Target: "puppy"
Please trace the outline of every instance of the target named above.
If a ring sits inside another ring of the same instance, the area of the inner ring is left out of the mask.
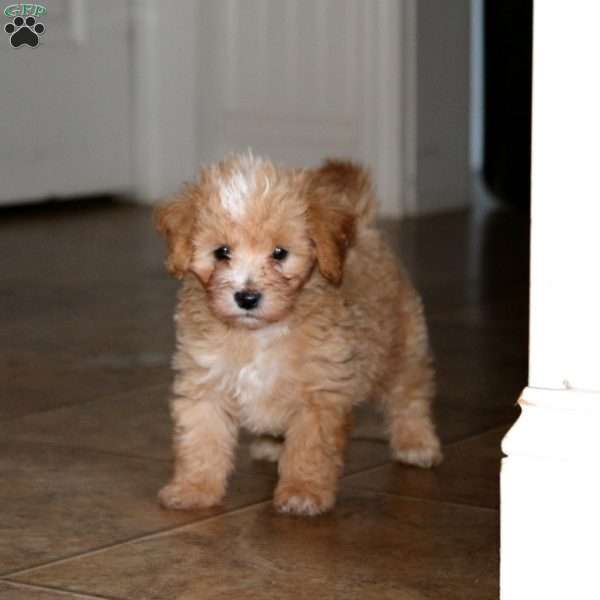
[[[419,297],[374,226],[375,201],[368,173],[350,162],[327,161],[318,169],[285,169],[246,153],[203,168],[196,183],[188,185],[155,212],[155,224],[168,243],[167,269],[182,281],[176,312],[177,347],[173,363],[176,372],[170,409],[174,423],[174,472],[171,482],[159,492],[160,504],[171,509],[191,509],[215,505],[223,499],[232,466],[240,426],[254,433],[284,437],[274,502],[278,511],[313,516],[333,508],[354,406],[368,399],[376,400],[385,412],[393,458],[408,464],[429,468],[443,458],[431,415],[434,378],[422,306]],[[274,459],[278,448],[270,447],[267,453]]]

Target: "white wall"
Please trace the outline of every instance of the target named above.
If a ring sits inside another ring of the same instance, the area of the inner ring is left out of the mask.
[[[130,85],[131,77],[128,34],[129,6],[118,0],[101,2],[56,0],[42,2],[48,12],[38,20],[47,27],[36,47],[22,46],[14,48],[2,29],[0,39],[0,205],[32,201],[54,197],[68,197],[109,192],[127,192],[130,182]],[[10,20],[2,15],[1,28]],[[2,3],[2,9],[10,3]]]

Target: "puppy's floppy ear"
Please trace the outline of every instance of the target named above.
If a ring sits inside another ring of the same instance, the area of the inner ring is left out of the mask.
[[[346,161],[327,160],[319,169],[309,171],[306,190],[309,208],[308,215],[310,234],[316,248],[316,255],[319,269],[324,278],[338,286],[342,281],[344,263],[347,251],[354,241],[356,227],[360,223],[368,223],[373,219],[374,209],[374,201],[368,173],[361,167]]]
[[[323,277],[335,285],[339,285],[342,281],[345,256],[354,234],[354,225],[352,216],[331,206],[327,201],[320,204],[315,198],[309,210],[309,224],[311,238],[315,246],[318,267]]]
[[[182,194],[158,206],[154,211],[153,218],[156,229],[167,240],[168,248],[168,256],[165,264],[169,273],[178,278],[182,278],[189,268],[192,256],[192,232],[194,224],[194,206],[190,197]]]

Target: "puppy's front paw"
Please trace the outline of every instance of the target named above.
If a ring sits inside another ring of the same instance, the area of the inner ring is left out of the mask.
[[[160,490],[158,497],[160,505],[164,508],[179,510],[191,510],[211,507],[220,503],[224,495],[224,490],[220,489],[211,489],[210,486],[199,484],[194,484],[184,481],[172,481]]]
[[[335,491],[324,488],[318,488],[313,485],[302,483],[295,484],[283,484],[278,486],[275,492],[274,501],[274,505],[277,511],[290,514],[309,516],[314,516],[330,510],[335,505]]]

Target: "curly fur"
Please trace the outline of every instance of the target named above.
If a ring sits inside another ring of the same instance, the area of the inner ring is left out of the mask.
[[[353,163],[329,160],[319,169],[282,169],[269,161],[244,154],[204,168],[196,181],[155,211],[156,228],[166,237],[169,249],[167,269],[183,280],[176,312],[177,347],[173,362],[176,373],[171,404],[174,427],[175,468],[172,481],[159,493],[164,507],[187,509],[214,505],[222,500],[233,464],[238,431],[241,426],[255,433],[285,437],[279,458],[279,479],[274,502],[281,512],[315,515],[333,507],[354,405],[370,399],[379,403],[386,414],[393,457],[426,468],[441,461],[441,449],[431,417],[434,377],[421,301],[398,262],[383,241],[374,224],[376,205],[368,173]],[[262,293],[259,306],[250,312],[235,305],[234,294],[244,288]],[[276,246],[288,249],[289,255],[280,262],[270,256]],[[217,260],[213,251],[226,244],[231,253],[227,260]]]

